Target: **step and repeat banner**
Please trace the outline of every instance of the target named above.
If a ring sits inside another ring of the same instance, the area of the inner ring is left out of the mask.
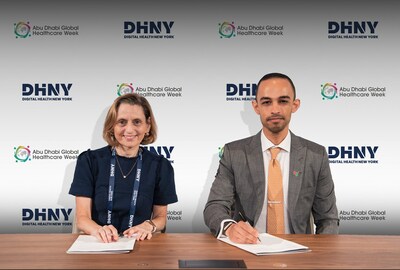
[[[251,104],[257,82],[265,73],[280,72],[289,75],[296,85],[302,107],[292,116],[291,129],[295,134],[324,145],[328,153],[335,185],[342,234],[400,234],[399,114],[400,86],[399,79],[400,1],[309,1],[296,1],[3,1],[0,10],[0,84],[1,96],[0,103],[2,130],[0,144],[1,183],[0,194],[0,233],[70,232],[75,211],[74,197],[68,194],[74,172],[77,156],[85,150],[103,147],[102,128],[106,113],[113,100],[124,93],[135,92],[146,97],[152,105],[159,128],[159,139],[147,149],[166,157],[174,167],[179,202],[169,206],[167,232],[208,232],[202,214],[218,165],[220,152],[225,143],[253,135],[261,129],[259,117],[254,113]]]

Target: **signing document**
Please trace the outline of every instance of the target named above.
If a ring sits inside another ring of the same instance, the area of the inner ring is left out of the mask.
[[[95,237],[90,235],[79,235],[79,236],[69,249],[67,251],[68,254],[101,254],[124,253],[128,253],[133,250],[136,238],[134,237],[130,238],[126,237],[120,237],[117,242],[106,243],[102,242]]]
[[[283,239],[266,233],[260,233],[259,238],[260,242],[256,244],[238,244],[231,241],[228,237],[220,235],[218,237],[219,240],[239,248],[256,255],[267,255],[282,254],[298,252],[303,252],[310,251],[308,247],[298,244],[294,242]]]

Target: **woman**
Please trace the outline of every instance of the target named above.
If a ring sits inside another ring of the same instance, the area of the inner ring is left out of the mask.
[[[155,119],[150,105],[145,98],[136,94],[126,94],[116,99],[109,110],[104,123],[103,136],[108,146],[95,150],[87,150],[78,157],[74,178],[69,193],[76,196],[76,219],[78,229],[97,238],[106,243],[118,240],[120,234],[129,237],[135,236],[137,240],[151,239],[152,233],[165,229],[168,204],[177,202],[174,180],[174,171],[169,161],[163,157],[152,153],[142,148],[139,144],[150,144],[156,140],[157,130]]]

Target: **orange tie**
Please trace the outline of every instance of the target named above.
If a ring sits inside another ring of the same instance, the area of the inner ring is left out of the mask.
[[[284,221],[283,192],[282,175],[280,165],[276,158],[281,148],[270,148],[271,155],[271,159],[269,164],[268,177],[267,200],[267,232],[270,234],[284,234],[285,232]]]

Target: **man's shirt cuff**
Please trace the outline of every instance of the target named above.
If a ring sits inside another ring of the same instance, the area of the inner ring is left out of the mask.
[[[226,219],[222,221],[220,227],[219,233],[217,237],[217,238],[221,238],[228,237],[225,234],[226,230],[230,225],[234,223],[236,224],[237,222],[231,219]]]

